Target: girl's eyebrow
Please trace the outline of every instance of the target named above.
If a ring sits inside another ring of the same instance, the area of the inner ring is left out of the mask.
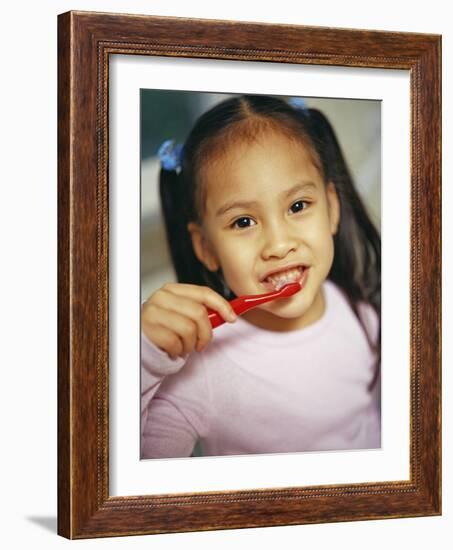
[[[236,208],[243,209],[249,209],[259,206],[259,201],[234,201],[232,202],[228,202],[224,205],[220,207],[217,211],[215,215],[220,216],[224,214],[228,211]],[[297,183],[289,189],[283,191],[279,194],[281,198],[287,198],[295,193],[300,191],[311,190],[317,191],[317,186],[314,182],[308,181],[304,181]]]

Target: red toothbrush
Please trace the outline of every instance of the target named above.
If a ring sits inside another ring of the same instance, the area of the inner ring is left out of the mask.
[[[273,291],[268,293],[255,295],[248,295],[239,297],[232,300],[230,304],[237,315],[240,315],[253,308],[260,305],[279,298],[292,296],[300,290],[301,286],[299,282],[295,282],[284,285],[280,290]],[[225,322],[218,312],[212,310],[208,308],[208,316],[213,329],[217,327]]]

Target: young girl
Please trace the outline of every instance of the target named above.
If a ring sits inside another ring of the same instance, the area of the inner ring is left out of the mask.
[[[379,374],[380,356],[380,239],[357,194],[331,126],[320,111],[292,105],[275,97],[243,96],[224,101],[199,118],[183,147],[167,141],[161,149],[161,194],[169,244],[179,283],[165,284],[142,305],[142,458],[190,456],[197,442],[205,455],[223,455],[375,448],[380,447]],[[294,296],[269,302],[237,318],[228,301],[236,296],[265,293],[290,281],[299,281],[302,287]],[[206,308],[214,309],[228,322],[212,331]]]

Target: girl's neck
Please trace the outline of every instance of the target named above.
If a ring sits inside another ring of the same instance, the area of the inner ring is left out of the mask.
[[[249,311],[242,316],[246,321],[255,326],[262,329],[277,332],[287,332],[296,330],[300,330],[307,327],[322,318],[325,312],[326,303],[322,288],[320,288],[316,296],[312,305],[304,315],[294,318],[287,318],[281,317],[263,309],[257,308]]]

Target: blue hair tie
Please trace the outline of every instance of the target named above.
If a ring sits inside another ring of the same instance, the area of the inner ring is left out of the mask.
[[[290,106],[299,111],[305,112],[305,114],[308,114],[308,108],[306,103],[305,100],[299,97],[293,97],[288,100],[288,102]]]
[[[160,160],[162,168],[167,171],[174,171],[177,173],[181,172],[184,148],[182,144],[176,144],[175,140],[169,140],[165,141],[160,147],[158,151],[158,156]]]

